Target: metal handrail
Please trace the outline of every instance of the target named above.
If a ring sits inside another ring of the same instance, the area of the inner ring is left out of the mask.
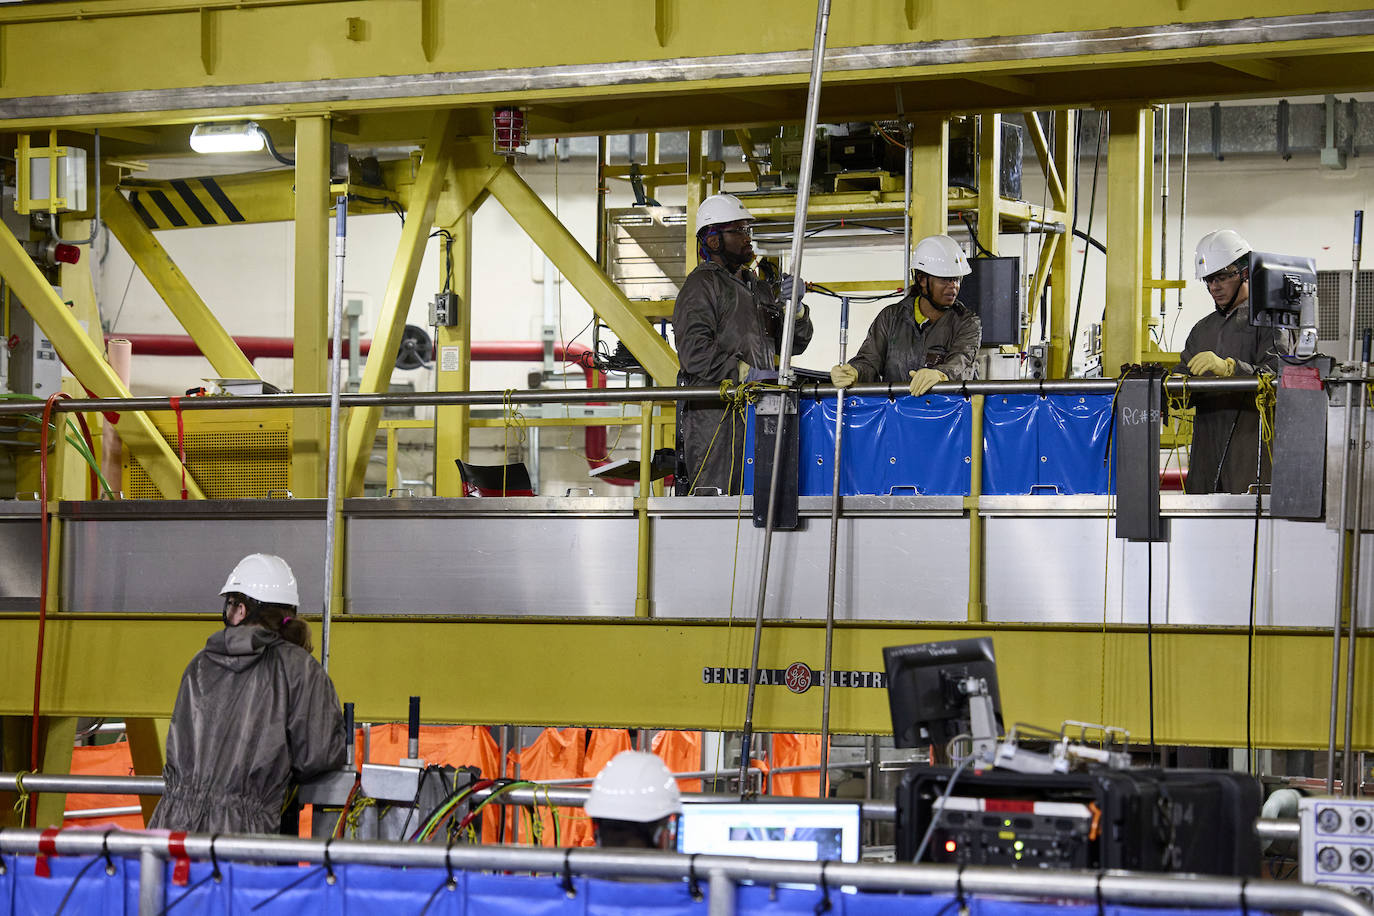
[[[538,389],[505,391],[352,393],[339,396],[341,407],[500,405],[504,403],[537,404],[561,404],[589,402],[627,403],[722,400],[719,386],[619,388],[615,389]],[[92,398],[59,400],[53,407],[54,412],[203,410],[330,407],[330,394],[275,394],[244,396],[181,397],[174,408],[171,397]],[[938,383],[930,392],[952,395],[997,394],[1109,394],[1115,392],[1120,380],[1110,379],[1026,380],[975,380]],[[1253,392],[1257,386],[1256,377],[1226,378],[1198,378],[1171,376],[1164,379],[1165,390],[1171,394]],[[803,397],[832,398],[842,390],[846,395],[896,397],[908,395],[907,383],[860,383],[841,390],[830,384],[800,384]],[[0,402],[0,416],[31,414],[36,410],[35,402]],[[726,386],[726,397],[738,391],[739,385]]]
[[[462,845],[446,846],[385,841],[321,840],[271,836],[192,834],[176,840],[179,856],[224,861],[322,862],[398,866],[475,871],[502,871],[679,880],[694,874],[712,881],[712,913],[730,913],[733,902],[716,891],[732,890],[735,882],[849,885],[868,890],[1067,898],[1125,904],[1315,911],[1338,916],[1374,916],[1374,908],[1354,896],[1327,888],[1269,880],[1178,875],[879,863],[805,862],[639,850]],[[162,895],[162,860],[172,857],[168,835],[120,831],[63,830],[45,837],[43,830],[29,829],[0,831],[0,851],[29,855],[39,854],[42,841],[48,854],[92,857],[105,851],[117,857],[139,857],[142,867],[141,901],[154,906]]]

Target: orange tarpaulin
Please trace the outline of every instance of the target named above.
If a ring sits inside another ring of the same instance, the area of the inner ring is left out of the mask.
[[[667,730],[656,733],[651,742],[651,751],[662,758],[671,772],[696,772],[710,767],[703,768],[701,759],[702,733],[697,731],[684,731]],[[678,779],[680,792],[701,792],[701,779]]]
[[[74,747],[70,772],[75,775],[135,776],[127,740],[106,745]],[[65,805],[66,810],[73,811],[101,808],[136,806],[140,804],[139,796],[75,793],[68,793]],[[125,829],[144,829],[144,817],[140,813],[113,817],[64,819],[63,826],[92,826],[98,824],[114,824]]]
[[[520,768],[520,778],[533,781],[576,778],[582,776],[586,747],[586,730],[579,728],[556,729],[546,728],[532,745],[520,751],[511,751],[508,756],[512,771],[518,761]],[[560,842],[564,845],[578,845],[572,838],[582,839],[590,834],[590,823],[581,809],[558,807]],[[552,819],[546,806],[537,806],[540,835],[537,841],[530,835],[528,818],[521,816],[521,842],[547,846],[555,845]]]

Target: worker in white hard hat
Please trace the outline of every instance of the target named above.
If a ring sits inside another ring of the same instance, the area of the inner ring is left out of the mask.
[[[1196,277],[1205,284],[1216,308],[1191,329],[1180,359],[1190,375],[1224,377],[1277,373],[1283,353],[1292,352],[1291,334],[1286,329],[1252,326],[1249,321],[1249,243],[1233,229],[1221,229],[1206,234],[1196,245]],[[1188,471],[1184,487],[1187,493],[1245,493],[1251,484],[1269,482],[1271,469],[1268,452],[1259,448],[1260,420],[1253,393],[1194,394],[1189,398],[1195,409]]]
[[[957,300],[962,280],[971,272],[966,255],[957,242],[946,235],[933,235],[920,240],[913,251],[913,284],[903,299],[884,308],[874,320],[863,343],[851,361],[834,366],[831,371],[832,382],[841,389],[857,382],[898,382],[907,384],[911,395],[920,397],[941,381],[972,379],[977,376],[977,352],[981,342],[981,322],[977,315]]]
[[[295,615],[299,600],[296,580],[288,564],[279,556],[257,553],[244,557],[231,571],[222,590],[224,628],[211,635],[183,673],[167,736],[164,792],[148,826],[190,832],[277,833],[282,827],[284,809],[290,786],[344,765],[346,742],[341,705],[328,675],[310,653],[308,626]]]
[[[597,846],[660,849],[670,849],[674,842],[672,821],[681,811],[681,800],[677,782],[663,761],[655,754],[627,749],[614,756],[596,776],[585,805],[586,814],[592,818]]]
[[[675,344],[680,364],[679,385],[716,387],[727,381],[735,383],[776,378],[785,316],[792,294],[792,277],[784,276],[779,288],[757,276],[749,267],[755,259],[751,228],[753,217],[735,195],[717,194],[704,199],[697,211],[698,265],[685,281],[675,303],[673,318]],[[701,488],[716,488],[723,494],[740,494],[745,466],[744,416],[715,402],[685,402],[679,411],[679,433],[682,444],[682,473],[678,475],[678,492],[689,494]],[[800,301],[794,318],[793,353],[802,353],[811,340],[813,329],[809,308]]]

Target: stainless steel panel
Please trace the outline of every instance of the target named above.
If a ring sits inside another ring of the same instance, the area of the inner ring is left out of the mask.
[[[606,261],[609,278],[630,298],[669,299],[676,297],[688,272],[686,264],[686,208],[677,206],[647,206],[606,209]]]
[[[836,618],[840,620],[955,621],[967,619],[969,524],[963,517],[929,516],[925,517],[848,517],[841,519],[838,534]],[[754,618],[763,532],[753,528],[746,507],[743,519],[667,516],[653,520],[654,617],[664,618]],[[774,532],[765,616],[769,619],[824,619],[828,597],[829,519],[809,518],[801,530]]]
[[[1332,386],[1326,424],[1326,489],[1326,524],[1334,529],[1339,525],[1340,498],[1344,468],[1344,452],[1346,415],[1345,398],[1346,385]],[[1367,407],[1364,444],[1363,499],[1362,531],[1374,531],[1374,453],[1374,409]],[[1354,527],[1355,489],[1353,478],[1347,495],[1348,503],[1347,526]],[[1358,407],[1351,413],[1352,429],[1349,436],[1352,441],[1359,431],[1359,412]],[[1358,460],[1358,455],[1352,454],[1352,460]]]
[[[464,519],[420,517],[351,517],[347,519],[346,593],[348,614],[380,614],[633,616],[635,607],[635,562],[637,554],[637,523],[634,517],[524,516],[510,515]]]
[[[130,520],[67,520],[63,526],[62,610],[70,612],[219,612],[223,605],[218,593],[233,566],[245,555],[254,552],[277,553],[289,563],[297,579],[303,611],[313,613],[322,609],[323,555],[323,520],[244,518],[236,511],[228,511],[211,521],[203,517]],[[254,505],[270,501],[251,500],[238,502]]]
[[[991,517],[985,522],[988,620],[1003,622],[1102,623],[1146,623],[1148,610],[1157,624],[1243,626],[1248,624],[1254,526],[1253,518],[1183,516],[1170,519],[1170,542],[1155,545],[1152,560],[1145,544],[1116,541],[1110,522],[1104,518]],[[1319,522],[1263,519],[1260,525],[1256,624],[1260,626],[1327,627],[1335,592],[1336,535]],[[1374,618],[1367,595],[1361,601],[1361,619],[1368,625]],[[1362,550],[1366,571],[1374,571],[1374,547]],[[1152,607],[1147,607],[1146,584],[1152,581]]]
[[[39,604],[41,569],[41,549],[40,524],[37,515],[37,505],[33,503],[34,511],[30,513],[8,515],[0,513],[0,611],[37,611]]]

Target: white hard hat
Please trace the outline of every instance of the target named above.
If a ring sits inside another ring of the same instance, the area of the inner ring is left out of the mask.
[[[592,818],[648,823],[655,822],[681,811],[680,793],[676,781],[664,762],[653,753],[625,750],[613,757],[596,776],[585,804],[585,813]]]
[[[931,276],[943,278],[962,277],[972,273],[967,258],[960,245],[947,235],[934,235],[921,239],[916,245],[913,252],[913,267]]]
[[[230,573],[220,594],[239,593],[265,603],[280,604],[295,607],[299,602],[296,580],[288,564],[280,556],[258,553],[245,556]]]
[[[1200,280],[1226,268],[1241,257],[1252,252],[1252,247],[1239,233],[1232,229],[1219,229],[1205,235],[1198,243],[1196,249],[1196,278]]]
[[[743,220],[754,220],[753,216],[734,195],[722,193],[710,196],[703,200],[697,211],[697,231],[710,226]]]

